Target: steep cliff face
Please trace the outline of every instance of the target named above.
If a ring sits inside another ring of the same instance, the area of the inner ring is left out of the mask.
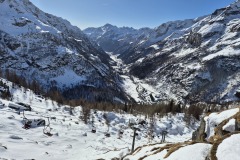
[[[102,50],[94,46],[80,29],[72,25],[67,21],[63,19],[43,12],[36,7],[28,0],[0,0],[0,7],[0,65],[2,69],[10,69],[31,80],[34,79],[43,85],[46,89],[55,86],[65,93],[66,97],[73,98],[85,98],[91,100],[105,100],[103,99],[112,100],[116,97],[123,99],[125,97],[121,90],[116,84],[116,77],[117,77],[109,63],[111,58]],[[76,85],[78,89],[74,89]]]

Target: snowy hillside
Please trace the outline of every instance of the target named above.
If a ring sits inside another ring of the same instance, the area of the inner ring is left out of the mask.
[[[66,20],[43,12],[32,4],[29,0],[0,0],[0,7],[0,68],[3,70],[8,69],[17,73],[18,75],[23,76],[30,80],[35,80],[47,89],[52,87],[56,87],[63,92],[67,92],[67,98],[82,98],[90,100],[103,99],[110,101],[117,97],[123,100],[126,98],[120,87],[118,87],[115,80],[117,76],[109,63],[110,57],[106,53],[91,42],[80,29],[72,25]],[[96,90],[93,94],[92,90]],[[77,92],[72,90],[79,90]]]
[[[199,160],[228,160],[230,159],[235,160],[239,159],[240,155],[240,147],[238,142],[240,138],[240,118],[240,111],[238,107],[231,109],[216,113],[212,113],[204,118],[204,121],[206,121],[206,125],[202,127],[206,127],[206,130],[201,131],[201,129],[196,130],[197,138],[192,141],[187,141],[179,143],[155,144],[151,144],[142,146],[137,148],[133,153],[127,155],[122,159],[127,160],[163,160]]]
[[[4,105],[0,104],[0,114],[1,118],[0,125],[0,159],[54,159],[58,160],[69,159],[73,160],[77,159],[86,160],[93,160],[102,158],[108,160],[115,157],[119,158],[129,153],[131,148],[133,131],[129,126],[130,123],[135,124],[141,129],[136,139],[136,147],[150,143],[156,143],[161,141],[160,131],[168,129],[169,133],[166,138],[166,142],[178,142],[190,139],[193,131],[198,126],[198,122],[188,126],[184,120],[184,115],[182,114],[160,118],[156,117],[154,128],[154,137],[150,137],[149,130],[150,121],[143,116],[119,113],[96,111],[98,110],[92,110],[87,124],[84,123],[83,118],[83,110],[81,106],[73,108],[72,109],[68,106],[60,105],[51,100],[35,94],[30,90],[19,87],[3,79],[0,79],[8,86],[12,96],[12,100],[10,101],[0,99],[0,100]],[[40,119],[45,121],[48,125],[48,117],[50,120],[51,134],[54,134],[50,137],[43,133],[44,126],[31,125],[30,129],[26,129],[22,128],[27,120],[24,117],[33,122],[32,124]],[[7,106],[10,104],[15,104],[16,102],[20,102],[31,105],[32,111],[24,111],[24,115],[17,110],[12,109]],[[139,122],[145,120],[146,124],[141,125]],[[92,133],[92,129],[96,129],[96,133]],[[106,137],[106,133],[110,133],[110,137]],[[94,120],[94,128],[92,125]]]
[[[201,143],[190,144],[184,143],[182,144],[166,144],[160,144],[145,146],[136,151],[131,155],[124,158],[124,160],[137,160],[141,159],[148,160],[162,160],[160,159],[169,160],[205,160],[210,150],[212,145],[211,144]],[[170,150],[174,151],[172,152],[174,153],[169,154]]]

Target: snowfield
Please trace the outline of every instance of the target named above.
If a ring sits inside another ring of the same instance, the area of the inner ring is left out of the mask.
[[[229,120],[229,122],[225,125],[223,126],[223,130],[231,132],[234,132],[235,131],[235,127],[236,121],[235,119],[233,119]]]
[[[205,160],[205,159],[208,154],[211,147],[211,145],[209,144],[198,143],[198,144],[191,145],[181,148],[170,155],[166,160],[197,160]]]
[[[230,137],[225,139],[218,147],[218,149],[216,155],[218,159],[219,160],[230,160],[228,159],[235,160],[239,160],[240,154],[240,134],[236,134],[231,136]]]
[[[123,114],[110,112],[92,111],[92,115],[90,117],[90,121],[86,126],[80,117],[82,116],[82,107],[80,106],[71,110],[69,106],[59,105],[55,102],[51,100],[35,94],[30,90],[18,87],[9,82],[2,79],[10,87],[10,91],[12,95],[12,101],[0,99],[4,106],[0,105],[0,114],[1,118],[0,125],[0,159],[38,159],[65,160],[69,159],[73,160],[77,159],[86,160],[92,160],[101,158],[106,159],[110,159],[116,157],[121,157],[129,153],[131,148],[133,131],[129,127],[129,122],[138,122],[146,118],[143,116],[135,116],[128,114]],[[136,138],[135,148],[150,143],[159,143],[161,140],[161,136],[157,135],[163,130],[167,129],[169,133],[166,138],[166,142],[175,142],[184,141],[190,139],[193,131],[199,123],[194,123],[191,127],[187,127],[186,123],[183,120],[184,114],[176,114],[178,115],[154,119],[156,122],[154,126],[156,134],[154,139],[150,140],[148,134],[148,126],[138,126],[142,130]],[[19,112],[8,107],[8,103],[21,102],[28,104],[32,107],[32,111],[25,111],[24,114],[27,119],[33,121],[40,119],[45,120],[48,125],[48,118],[50,119],[50,123],[52,137],[43,134],[43,126],[34,126],[27,130],[22,128],[24,124],[23,113],[19,114]],[[92,119],[97,132],[92,134]],[[106,118],[110,122],[109,129],[106,123]],[[121,130],[125,131],[121,137],[119,133],[120,129]],[[105,136],[106,132],[110,133],[110,137]],[[149,124],[149,119],[145,121]]]

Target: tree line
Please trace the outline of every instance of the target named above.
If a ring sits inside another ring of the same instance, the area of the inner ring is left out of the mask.
[[[18,87],[22,87],[30,89],[37,94],[41,94],[42,96],[47,97],[55,101],[60,105],[68,105],[72,107],[83,106],[84,114],[88,117],[90,110],[97,110],[107,112],[127,113],[135,115],[145,115],[148,119],[156,115],[160,117],[167,116],[169,113],[174,114],[181,113],[185,113],[185,117],[189,120],[189,118],[193,117],[198,120],[200,120],[200,116],[205,112],[217,111],[222,109],[222,107],[216,104],[210,104],[200,103],[192,104],[188,106],[184,104],[177,103],[173,100],[155,103],[156,104],[143,104],[145,103],[140,104],[132,102],[125,102],[124,104],[120,103],[107,102],[91,102],[81,98],[77,99],[66,99],[58,89],[56,86],[52,85],[49,90],[43,89],[39,83],[35,79],[28,80],[23,76],[19,75],[14,71],[6,69],[4,70],[0,69],[0,77],[3,77],[9,81],[13,82],[13,85],[17,85]],[[6,87],[5,92],[1,93],[1,97],[8,100],[11,96],[9,89],[7,85],[0,81],[0,86]],[[89,118],[85,118],[85,120]]]

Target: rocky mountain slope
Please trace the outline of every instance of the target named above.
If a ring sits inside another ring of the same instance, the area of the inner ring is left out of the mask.
[[[124,63],[127,64],[126,69],[129,71],[128,74],[138,78],[143,82],[146,83],[157,91],[152,94],[156,100],[171,99],[175,99],[184,102],[193,102],[198,101],[215,102],[238,101],[239,99],[234,95],[240,86],[240,67],[239,63],[240,53],[240,2],[239,0],[234,3],[224,8],[219,9],[209,15],[191,20],[187,20],[170,22],[165,23],[154,29],[148,29],[146,33],[140,30],[128,29],[128,34],[121,33],[122,28],[106,29],[107,26],[95,29],[87,29],[83,31],[100,45],[113,39],[119,42],[114,44],[124,48],[126,44],[132,44],[127,50],[123,51],[116,49],[108,49],[109,52],[116,52]],[[112,31],[117,29],[117,33]],[[120,43],[123,39],[125,43]]]
[[[147,55],[139,52],[147,47],[147,53],[159,47],[153,44],[162,40],[171,35],[174,31],[184,29],[190,27],[197,22],[203,18],[198,18],[194,20],[190,19],[186,20],[171,21],[166,23],[161,24],[160,26],[153,29],[149,28],[144,28],[136,29],[128,27],[117,27],[110,24],[107,24],[101,27],[95,28],[91,27],[84,30],[83,31],[92,41],[96,42],[99,46],[103,48],[104,51],[113,53],[120,56],[117,56],[120,58],[127,64],[134,62],[140,58],[144,57]]]
[[[69,99],[81,98],[93,101],[102,101],[127,100],[130,96],[136,101],[152,102],[173,99],[186,103],[198,101],[213,102],[239,101],[239,97],[235,96],[239,89],[240,85],[239,65],[240,43],[240,34],[239,30],[240,14],[239,8],[240,2],[238,1],[224,8],[217,10],[210,15],[190,20],[174,21],[165,23],[153,29],[148,28],[136,29],[125,27],[118,28],[109,24],[99,28],[88,28],[83,32],[78,28],[73,26],[67,21],[55,16],[45,13],[40,10],[27,0],[0,0],[0,11],[0,61],[2,70],[9,69],[31,80],[37,80],[45,89],[58,88]]]
[[[195,23],[190,27],[175,31],[168,37],[154,44],[157,48],[146,57],[140,63],[136,63],[131,66],[130,73],[134,75],[147,80],[157,88],[161,93],[167,93],[163,90],[169,90],[169,94],[176,95],[176,98],[181,98],[192,101],[205,101],[209,102],[232,101],[237,100],[234,94],[240,86],[240,72],[239,59],[240,52],[239,48],[240,40],[239,24],[240,18],[240,1],[239,1],[225,8],[217,10],[211,15],[207,16]],[[146,52],[146,48],[141,52]]]
[[[116,83],[117,75],[110,65],[110,57],[106,53],[91,42],[80,29],[72,25],[67,21],[63,19],[43,12],[32,4],[29,0],[0,0],[0,66],[2,70],[8,69],[15,72],[19,75],[23,76],[31,80],[36,80],[46,89],[56,87],[63,92],[67,98],[82,98],[90,100],[105,100],[112,101],[117,98],[124,99],[126,98],[120,87]]]

